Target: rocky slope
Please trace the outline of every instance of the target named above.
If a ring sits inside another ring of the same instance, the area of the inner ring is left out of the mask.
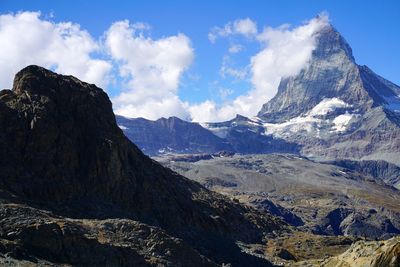
[[[296,264],[295,266],[310,266],[333,267],[356,267],[360,266],[369,267],[395,267],[400,266],[400,238],[398,237],[385,241],[372,241],[368,242],[364,241],[359,241],[351,246],[347,251],[337,256],[324,260],[325,261],[305,262]]]
[[[235,241],[253,243],[262,242],[265,233],[284,228],[283,224],[277,219],[265,213],[257,212],[210,191],[162,166],[146,156],[126,138],[116,123],[110,102],[106,94],[94,85],[85,83],[71,76],[62,76],[37,66],[29,66],[19,72],[15,77],[13,89],[0,91],[0,226],[1,254],[16,259],[62,264],[85,265],[96,265],[115,264],[129,266],[133,264],[154,265],[161,262],[176,266],[194,265],[231,263],[238,266],[250,263],[254,266],[269,266],[267,261],[241,252]]]
[[[233,155],[208,159],[204,158],[194,162],[171,160],[171,156],[158,157],[157,160],[181,174],[201,183],[208,188],[234,198],[243,203],[249,204],[262,211],[266,211],[280,217],[289,224],[308,232],[325,235],[340,235],[378,239],[386,238],[400,234],[400,191],[386,184],[382,180],[361,172],[356,168],[352,169],[326,163],[315,162],[303,157],[289,154],[269,154],[267,155]]]
[[[381,180],[387,184],[396,188],[400,190],[400,167],[394,164],[389,163],[385,161],[362,160],[362,161],[341,160],[337,160],[330,163],[339,166],[358,172],[367,176],[371,176],[377,180]]]

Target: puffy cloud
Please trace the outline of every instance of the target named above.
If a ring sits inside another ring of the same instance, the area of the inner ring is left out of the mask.
[[[215,27],[209,32],[208,37],[211,42],[214,43],[218,37],[226,37],[234,35],[242,35],[249,38],[257,35],[257,26],[255,22],[248,18],[244,18],[246,19],[239,19],[232,22],[228,22],[224,27]]]
[[[1,45],[0,54],[0,88],[10,88],[12,85],[12,80],[16,72],[28,65],[35,64],[50,68],[60,73],[73,75],[85,81],[97,84],[102,87],[106,86],[108,82],[108,76],[111,69],[111,64],[104,60],[92,58],[91,54],[100,51],[98,43],[93,39],[87,31],[81,30],[79,25],[69,22],[55,23],[41,18],[40,12],[21,12],[16,14],[10,14],[0,15],[0,41]]]
[[[232,45],[229,49],[230,56],[225,56],[220,71],[222,77],[229,76],[242,80],[250,76],[253,88],[246,93],[231,100],[226,100],[233,90],[217,88],[222,104],[209,100],[199,104],[191,105],[179,99],[178,89],[184,72],[188,69],[194,59],[194,52],[188,37],[182,33],[158,39],[146,38],[146,32],[150,27],[143,23],[129,23],[129,21],[120,21],[111,25],[104,35],[104,42],[95,41],[88,32],[81,29],[79,25],[70,22],[56,23],[42,18],[39,12],[23,12],[15,14],[0,15],[0,72],[0,88],[11,87],[12,79],[17,70],[30,64],[38,64],[61,73],[73,75],[83,80],[105,87],[113,77],[117,86],[121,86],[121,93],[112,99],[116,113],[129,117],[144,117],[150,119],[156,119],[160,117],[176,116],[202,122],[228,120],[239,114],[250,116],[256,115],[262,105],[275,95],[280,78],[297,74],[302,68],[306,67],[315,46],[315,36],[319,29],[328,23],[328,17],[323,15],[309,21],[305,24],[296,28],[290,28],[287,24],[277,28],[267,27],[259,34],[256,24],[248,18],[230,22],[221,28],[216,27],[208,34],[211,42],[220,37],[229,37],[235,35],[245,36],[261,43],[261,50],[250,59],[248,65],[241,68],[233,68],[228,58],[244,48],[239,44]]]
[[[137,24],[131,24],[127,20],[114,23],[108,30],[105,35],[105,44],[111,56],[117,63],[120,75],[126,80],[125,90],[118,96],[113,99],[115,113],[130,117],[144,117],[150,119],[156,119],[163,116],[166,117],[174,115],[183,118],[187,118],[186,104],[179,100],[177,92],[182,74],[190,65],[193,60],[194,52],[188,37],[180,33],[176,35],[154,40],[148,37],[145,37],[143,33],[138,31]]]
[[[279,81],[283,77],[295,75],[305,66],[311,58],[312,52],[315,48],[316,33],[323,27],[329,23],[327,15],[322,15],[311,20],[306,24],[290,30],[289,24],[283,25],[275,29],[267,26],[262,33],[258,35],[257,39],[266,45],[263,49],[251,59],[252,77],[252,82],[255,88],[256,95],[264,96],[264,100],[269,100],[276,94]]]
[[[235,108],[231,105],[218,106],[215,102],[210,100],[208,100],[196,105],[192,105],[188,107],[192,121],[197,122],[218,122],[233,118],[236,114]]]
[[[295,75],[302,69],[306,67],[311,57],[316,44],[316,37],[319,30],[326,26],[329,22],[328,16],[324,14],[309,21],[303,25],[295,28],[291,28],[287,25],[283,25],[277,28],[266,27],[256,38],[263,46],[261,50],[251,58],[249,66],[251,70],[251,80],[253,88],[245,94],[239,96],[231,102],[224,103],[218,107],[214,102],[208,101],[198,105],[190,110],[191,116],[195,121],[215,121],[232,119],[237,113],[246,116],[255,116],[263,104],[270,100],[276,93],[281,78]],[[236,74],[230,71],[225,67],[224,73]],[[202,108],[209,111],[201,113]],[[225,36],[220,33],[219,36]],[[224,68],[224,59],[222,67]]]

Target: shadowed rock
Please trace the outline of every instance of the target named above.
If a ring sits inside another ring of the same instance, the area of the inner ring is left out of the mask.
[[[71,76],[62,76],[37,66],[29,66],[19,72],[15,77],[13,90],[2,90],[0,96],[0,188],[14,196],[21,202],[30,203],[59,215],[82,219],[129,218],[165,229],[168,234],[182,238],[202,254],[212,257],[218,262],[234,262],[253,261],[252,257],[243,255],[234,243],[234,239],[246,242],[260,242],[265,232],[280,228],[278,220],[235,203],[173,172],[147,157],[132,143],[126,138],[116,123],[111,104],[106,94],[94,85],[85,83]],[[254,264],[267,264],[265,260],[255,259]]]

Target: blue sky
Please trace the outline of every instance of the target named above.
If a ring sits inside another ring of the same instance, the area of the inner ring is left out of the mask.
[[[398,47],[400,42],[400,1],[338,1],[306,0],[290,1],[196,1],[126,1],[62,1],[40,0],[33,1],[19,0],[0,0],[0,14],[23,11],[41,11],[41,19],[56,23],[68,21],[78,24],[96,40],[104,39],[104,34],[114,22],[127,19],[132,23],[143,22],[151,27],[145,33],[146,37],[156,40],[183,33],[190,41],[190,45],[193,50],[193,58],[181,75],[176,92],[182,102],[199,103],[210,100],[218,104],[234,99],[250,90],[254,85],[248,80],[251,78],[238,79],[229,75],[222,76],[221,72],[224,56],[228,56],[227,64],[234,69],[244,69],[252,57],[260,51],[262,44],[239,35],[226,38],[218,38],[213,44],[207,36],[214,27],[222,27],[228,23],[240,19],[248,18],[255,22],[259,31],[265,26],[277,27],[288,22],[295,28],[324,11],[329,14],[329,20],[347,40],[353,49],[354,55],[358,64],[365,64],[382,76],[400,85],[398,66],[400,55]],[[114,82],[107,85],[107,90],[111,97],[119,96],[121,84],[119,77],[114,77]],[[239,53],[229,55],[228,48],[239,43],[243,50]],[[98,52],[99,59],[103,56]]]

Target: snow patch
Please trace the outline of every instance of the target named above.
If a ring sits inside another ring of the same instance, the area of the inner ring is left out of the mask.
[[[326,115],[331,112],[339,108],[344,108],[351,107],[351,105],[350,105],[338,98],[325,98],[310,111],[307,114],[311,116]]]
[[[266,134],[271,134],[280,137],[294,133],[304,131],[308,133],[315,133],[321,120],[310,116],[304,117],[297,117],[293,118],[288,121],[281,123],[276,124],[270,123],[265,123],[264,125]]]
[[[347,113],[339,115],[332,120],[328,119],[323,119],[320,117],[330,113],[339,108],[350,108],[351,105],[338,98],[325,98],[318,104],[304,115],[293,118],[285,122],[276,124],[270,123],[264,123],[265,131],[266,134],[270,134],[279,137],[287,137],[295,133],[305,133],[312,136],[321,137],[321,134],[329,134],[329,130],[332,129],[337,132],[344,132],[351,120],[357,114],[351,114]]]
[[[332,129],[337,132],[342,132],[346,131],[348,125],[350,121],[354,116],[355,115],[347,113],[338,116],[334,118],[333,122],[334,126],[333,125]]]
[[[210,125],[206,123],[200,123],[201,126],[206,129],[213,133],[215,135],[219,137],[225,139],[227,135],[230,128],[226,126],[220,127],[210,127]]]

